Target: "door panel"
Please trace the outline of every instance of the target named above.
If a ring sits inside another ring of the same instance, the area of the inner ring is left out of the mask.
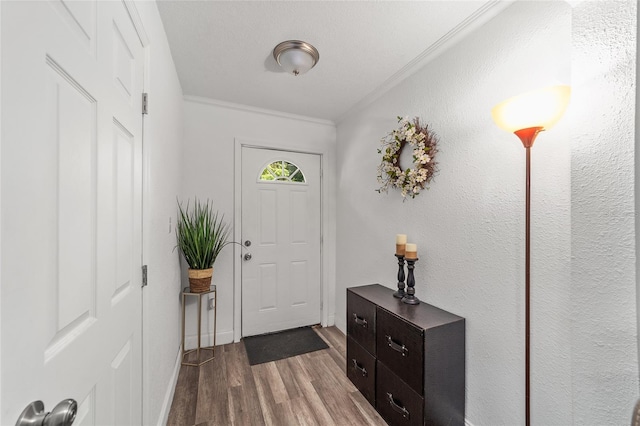
[[[58,12],[60,19],[64,21],[73,33],[80,45],[84,48],[86,53],[95,55],[96,47],[96,33],[97,29],[96,16],[96,1],[69,1],[61,0],[59,1],[52,1],[51,5]]]
[[[134,235],[134,204],[136,196],[134,191],[135,185],[135,164],[136,154],[135,150],[136,146],[134,136],[120,123],[114,119],[115,136],[114,141],[114,157],[116,161],[115,174],[114,178],[116,191],[115,200],[116,198],[117,221],[116,225],[117,231],[116,240],[116,279],[114,283],[114,292],[112,298],[112,304],[116,303],[124,292],[130,289],[134,272],[132,263],[134,259],[132,251],[135,246],[133,239]]]
[[[250,240],[252,244],[245,252],[251,252],[251,259],[243,261],[242,272],[242,335],[248,336],[319,323],[321,318],[320,243],[320,157],[316,155],[243,147],[242,152],[242,241]],[[266,166],[274,162],[281,165],[285,159],[285,165],[277,168],[270,181],[264,179],[261,173]],[[297,165],[299,172],[293,171]]]
[[[75,79],[61,68],[51,57],[47,56],[45,70],[45,140],[51,144],[53,156],[43,160],[44,169],[58,176],[52,183],[58,197],[48,205],[57,244],[51,244],[45,256],[55,260],[52,266],[57,272],[51,284],[56,304],[49,311],[51,316],[47,322],[51,327],[47,334],[51,337],[44,353],[46,361],[60,351],[95,320],[96,226],[95,222],[96,178],[95,158],[97,137],[96,120],[96,100]]]
[[[14,424],[21,410],[33,400],[42,399],[47,410],[65,398],[74,398],[80,404],[76,424],[141,424],[141,139],[142,119],[139,106],[144,62],[143,49],[123,2],[77,2],[53,1],[1,2],[2,60],[2,77],[2,223],[1,296],[2,310],[2,398],[0,424]]]

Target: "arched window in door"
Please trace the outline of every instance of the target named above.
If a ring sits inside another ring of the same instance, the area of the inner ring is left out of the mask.
[[[281,182],[302,183],[306,182],[303,172],[294,164],[284,160],[278,160],[267,165],[262,171],[259,177],[259,181]]]

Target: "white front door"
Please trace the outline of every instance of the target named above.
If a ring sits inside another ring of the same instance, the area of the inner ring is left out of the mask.
[[[320,238],[321,234],[320,195],[320,155],[308,154],[242,147],[242,243],[247,247],[243,250],[242,273],[242,335],[249,336],[315,324],[321,321]]]
[[[14,424],[23,408],[33,400],[43,400],[47,412],[64,398],[77,399],[79,410],[75,425],[141,425],[141,154],[142,119],[140,110],[143,70],[143,48],[123,1],[1,1],[2,60],[1,235],[1,301],[2,305],[1,364],[2,395],[0,425]]]

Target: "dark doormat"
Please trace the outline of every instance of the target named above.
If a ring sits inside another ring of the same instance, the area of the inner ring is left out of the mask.
[[[322,338],[316,334],[314,330],[310,327],[304,327],[268,334],[243,338],[250,365],[254,365],[286,358],[328,348],[328,346]]]

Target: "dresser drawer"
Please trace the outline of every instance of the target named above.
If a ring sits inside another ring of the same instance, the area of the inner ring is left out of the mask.
[[[347,290],[347,335],[352,338],[371,354],[375,357],[376,353],[376,305],[365,299]]]
[[[409,426],[418,425],[423,425],[424,419],[423,415],[424,405],[424,399],[393,373],[381,362],[377,361],[376,404],[376,409],[387,423],[392,426],[399,425],[405,425]]]
[[[423,341],[423,330],[379,307],[377,307],[377,330],[376,345],[377,359],[385,364],[393,373],[397,375],[419,394],[423,395],[424,360]]]
[[[375,358],[351,338],[347,336],[347,376],[369,402],[373,406],[375,406],[375,391],[376,369],[376,362]]]

